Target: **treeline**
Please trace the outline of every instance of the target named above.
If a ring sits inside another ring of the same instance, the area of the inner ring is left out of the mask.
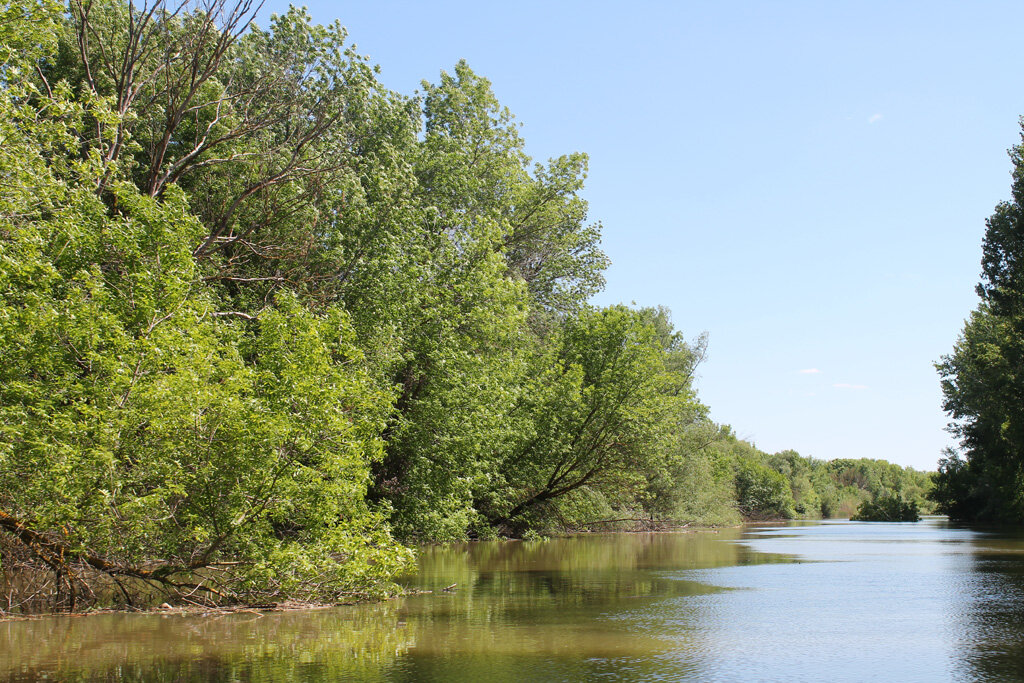
[[[792,454],[766,456],[711,424],[693,386],[706,339],[686,340],[663,308],[593,307],[585,302],[603,285],[600,225],[589,223],[581,196],[588,160],[578,152],[535,164],[526,154],[515,120],[465,62],[410,97],[387,90],[339,25],[314,26],[303,9],[274,17],[266,30],[249,25],[256,7],[246,0],[136,6],[116,0],[0,4],[0,540],[8,610],[178,597],[196,601],[334,600],[383,592],[412,555],[405,544],[574,527],[613,517],[723,522],[750,517],[842,514],[871,478],[827,481],[839,469]]]
[[[933,509],[927,498],[932,486],[933,474],[875,459],[838,459],[827,461],[803,456],[792,450],[769,454],[745,440],[738,439],[728,426],[720,427],[711,442],[688,459],[692,484],[688,494],[681,499],[676,515],[700,523],[733,524],[743,520],[853,518],[865,505],[893,499],[915,505],[926,511]]]
[[[941,461],[933,497],[940,510],[957,520],[1024,524],[1024,143],[1009,150],[1013,166],[1011,199],[1000,203],[987,221],[982,246],[982,275],[976,290],[981,301],[967,320],[952,353],[942,358],[937,367],[942,379],[943,407],[952,420],[949,430],[960,439],[960,450],[950,449]]]

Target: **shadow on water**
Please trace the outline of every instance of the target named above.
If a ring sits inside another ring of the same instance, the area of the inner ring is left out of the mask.
[[[965,680],[1006,681],[1024,681],[1024,539],[1024,535],[1018,531],[1010,532],[990,531],[974,540],[970,569],[960,587],[962,597],[955,615],[962,627],[962,636],[957,654],[958,668]]]
[[[1024,537],[952,527],[937,519],[916,525],[823,523],[684,534],[595,534],[535,543],[479,543],[422,548],[417,573],[402,580],[412,590],[433,591],[372,605],[281,613],[243,613],[209,617],[174,614],[113,614],[0,623],[0,679],[83,681],[268,681],[639,680],[1021,680],[1024,673]]]

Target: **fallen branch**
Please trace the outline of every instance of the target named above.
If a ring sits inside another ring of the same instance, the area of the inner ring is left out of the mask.
[[[68,584],[70,604],[73,610],[75,593],[71,578],[75,575],[70,565],[75,562],[83,564],[108,576],[117,584],[127,599],[127,591],[118,579],[122,577],[132,578],[171,589],[179,595],[190,590],[190,595],[200,591],[224,600],[230,597],[203,582],[177,581],[171,578],[178,574],[191,573],[206,566],[201,564],[187,566],[163,565],[150,569],[114,563],[90,553],[71,550],[68,545],[48,535],[35,530],[25,521],[0,509],[0,528],[10,533],[58,575],[58,592],[61,578]]]
[[[597,520],[589,522],[585,522],[577,523],[581,526],[588,526],[602,524],[608,524],[620,522],[640,522],[652,524],[666,524],[664,525],[678,524],[673,520],[647,518],[645,517],[627,517],[604,520]],[[689,526],[689,523],[678,525],[682,528]]]

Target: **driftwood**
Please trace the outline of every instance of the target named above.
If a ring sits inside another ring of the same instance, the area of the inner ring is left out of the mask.
[[[676,526],[679,528],[685,528],[689,526],[689,523],[679,524],[674,520],[662,519],[656,519],[644,517],[625,517],[620,518],[578,523],[579,526],[592,526],[602,524],[608,524],[622,522],[635,522],[654,525],[654,524],[670,526]]]

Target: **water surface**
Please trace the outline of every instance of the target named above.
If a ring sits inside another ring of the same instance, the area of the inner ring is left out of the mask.
[[[297,612],[232,614],[215,617],[119,614],[0,623],[0,676],[11,680],[422,681],[624,680],[777,681],[1024,680],[1024,537],[1003,532],[956,528],[937,518],[915,524],[829,522],[757,527],[713,533],[588,535],[535,543],[480,543],[422,549],[418,574],[404,579],[411,588],[433,591],[380,604]]]

